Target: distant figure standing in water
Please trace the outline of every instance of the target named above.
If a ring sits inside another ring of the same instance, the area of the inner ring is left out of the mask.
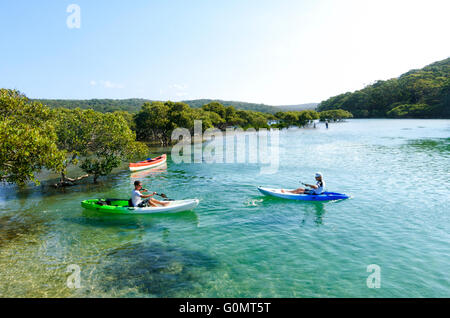
[[[326,125],[326,129],[330,128],[329,127],[328,119],[325,123]]]

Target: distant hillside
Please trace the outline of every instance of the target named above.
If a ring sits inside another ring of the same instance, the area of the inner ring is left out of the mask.
[[[251,103],[235,101],[227,101],[216,99],[218,100],[206,99],[200,99],[196,100],[192,100],[182,101],[194,108],[198,108],[202,106],[211,102],[218,102],[223,105],[228,106],[232,105],[237,109],[245,110],[249,110],[270,113],[275,113],[279,109],[273,106],[262,104]]]
[[[294,111],[311,110],[315,110],[319,104],[320,103],[308,103],[306,104],[290,105],[286,105],[276,106],[279,110],[284,111]]]
[[[35,99],[35,101],[38,101],[50,107],[55,108],[61,107],[71,109],[77,108],[86,109],[92,109],[96,111],[103,112],[112,112],[121,110],[123,111],[127,111],[131,113],[137,113],[145,102],[149,102],[152,100],[142,99],[95,99],[83,100],[61,99]]]
[[[433,63],[421,69],[412,70],[398,77],[384,81],[378,81],[374,84],[352,93],[350,92],[336,96],[330,98],[319,105],[318,111],[321,111],[340,108],[349,111],[356,117],[382,117],[405,118],[450,118],[450,58]]]
[[[53,108],[62,107],[72,109],[78,107],[84,109],[93,109],[102,112],[111,112],[120,110],[127,111],[131,113],[137,113],[145,102],[151,102],[151,100],[145,99],[93,99],[87,100],[53,99],[34,99]],[[274,113],[280,110],[276,107],[263,104],[250,103],[235,101],[229,101],[206,99],[199,99],[197,100],[188,100],[183,102],[194,108],[198,108],[211,102],[216,101],[226,106],[232,105],[237,109],[246,110],[250,110],[269,113]]]

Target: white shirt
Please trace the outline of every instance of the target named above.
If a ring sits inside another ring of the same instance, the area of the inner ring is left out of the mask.
[[[134,207],[136,207],[143,201],[141,197],[142,197],[142,194],[136,189],[132,191],[132,202]]]
[[[326,185],[324,180],[320,181],[316,181],[318,182],[316,184],[318,188],[316,189],[311,189],[313,190],[315,194],[319,195],[323,193],[325,190]]]

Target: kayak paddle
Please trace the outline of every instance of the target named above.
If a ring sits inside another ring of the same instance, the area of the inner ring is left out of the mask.
[[[159,194],[158,193],[155,195],[161,196],[163,198],[167,201],[174,201],[174,199],[169,199],[166,194],[163,193]]]
[[[169,199],[166,194],[162,193],[156,193],[154,194],[160,196],[168,201],[174,201],[174,199]],[[146,188],[145,191],[148,191]]]

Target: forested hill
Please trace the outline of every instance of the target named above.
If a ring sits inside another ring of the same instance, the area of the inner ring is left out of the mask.
[[[187,104],[193,108],[199,108],[206,104],[213,102],[218,102],[223,105],[228,106],[233,106],[237,109],[244,110],[249,110],[261,112],[271,113],[275,113],[280,110],[274,106],[262,104],[251,103],[235,101],[227,101],[216,99],[218,100],[208,99],[198,99],[196,100],[187,100],[182,102]]]
[[[353,93],[349,92],[336,96],[330,98],[319,105],[318,111],[334,109],[343,109],[349,111],[356,117],[364,118],[371,117],[418,118],[450,118],[450,58],[433,63],[421,69],[412,70],[398,77],[384,81],[380,80],[375,83]]]
[[[131,113],[137,113],[145,102],[149,102],[152,100],[144,99],[94,99],[86,100],[52,99],[34,99],[50,107],[55,108],[61,107],[71,109],[77,108],[86,109],[93,109],[102,112],[111,112],[119,110],[127,111]],[[199,108],[206,104],[216,101],[227,106],[231,105],[240,110],[249,110],[270,113],[275,113],[280,110],[273,106],[268,105],[233,101],[229,101],[206,99],[200,99],[196,100],[182,101],[193,108]]]
[[[282,111],[296,111],[311,110],[315,110],[319,104],[320,103],[306,103],[308,104],[289,105],[275,106]]]
[[[152,100],[132,98],[134,99],[95,99],[83,100],[61,99],[33,99],[39,102],[52,108],[62,108],[73,109],[77,108],[86,109],[92,109],[104,113],[118,111],[127,111],[131,113],[137,113],[145,102],[149,102]]]

